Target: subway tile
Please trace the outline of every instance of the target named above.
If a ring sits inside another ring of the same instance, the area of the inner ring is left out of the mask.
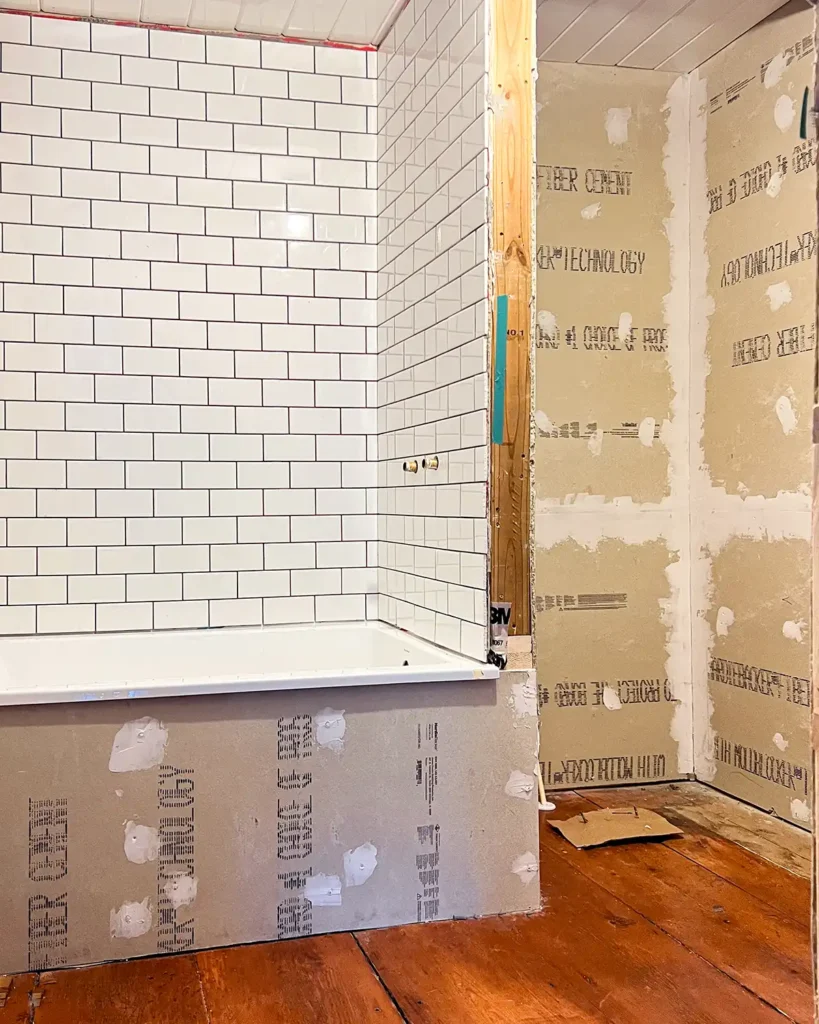
[[[176,61],[153,58],[127,56],[123,56],[121,63],[121,78],[122,84],[162,87],[174,89],[178,87],[183,88],[187,87],[178,80],[177,65]]]
[[[236,96],[213,93],[207,95],[207,121],[226,122],[230,124],[241,124],[260,125],[262,121],[261,100],[253,96]]]
[[[48,107],[73,108],[86,111],[91,109],[91,87],[88,81],[73,81],[69,79],[45,78],[35,77],[32,81],[31,100],[35,105]]]
[[[311,72],[315,70],[314,53],[316,48],[312,46],[295,46],[291,43],[272,41],[262,41],[262,67],[288,71]]]
[[[93,51],[138,56],[148,56],[148,30],[141,28],[131,28],[115,25],[94,22],[91,26],[91,47]]]
[[[475,247],[486,197],[473,196],[484,125],[478,117],[448,154],[464,166],[439,161],[436,145],[416,147],[410,130],[388,152],[396,164],[388,188],[407,182],[381,216],[406,221],[389,239],[392,318],[376,331],[375,81],[368,56],[360,52],[69,22],[36,21],[34,47],[27,47],[29,20],[0,18],[0,35],[11,33],[0,83],[2,276],[5,425],[0,444],[9,490],[0,497],[0,514],[10,522],[2,539],[31,545],[0,550],[0,572],[18,579],[11,596],[41,600],[35,618],[10,623],[17,630],[106,630],[345,620],[372,613],[378,587],[384,615],[430,638],[473,651],[485,648],[485,610],[473,598],[485,586],[485,507],[486,383],[480,384],[483,341],[468,349],[485,320],[486,247]],[[398,494],[376,470],[420,447],[445,451],[440,487],[414,489],[409,516],[376,517],[376,487],[394,511]],[[444,206],[413,213],[426,185],[447,171],[447,200],[464,204],[452,219]],[[427,240],[411,233],[428,213],[446,246],[446,257],[416,271]],[[413,545],[425,534],[444,590],[414,579]],[[383,430],[377,403],[406,383],[405,398],[389,406],[400,428]],[[447,88],[471,90],[460,110],[474,119],[477,90],[461,76]],[[401,366],[377,392],[377,376],[388,358]],[[415,120],[417,94],[391,93]],[[446,331],[448,349],[431,359],[429,347]],[[392,350],[377,363],[375,351],[387,343]],[[459,358],[445,355],[458,336]],[[37,566],[33,541],[47,554]],[[375,578],[379,561],[393,570]],[[417,289],[435,283],[435,297]],[[459,30],[455,13],[447,40]]]
[[[62,74],[65,79],[76,79],[94,82],[114,84],[120,83],[121,68],[119,58],[113,55],[101,53],[77,52],[64,48],[62,56]]]
[[[233,68],[227,66],[199,63],[190,63],[184,62],[179,65],[179,88],[183,90],[202,92],[220,92],[232,94],[234,90],[234,77]]]
[[[201,62],[205,60],[205,35],[191,34],[157,29],[149,31],[149,40],[150,56],[154,58],[183,61],[197,61]]]
[[[126,114],[145,115],[149,114],[149,90],[144,87],[92,82],[92,109],[96,111]],[[155,112],[161,115],[161,110]]]

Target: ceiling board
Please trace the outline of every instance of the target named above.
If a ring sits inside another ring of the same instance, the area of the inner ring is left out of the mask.
[[[236,32],[269,36],[288,36],[319,42],[337,42],[363,46],[375,46],[403,8],[403,3],[396,0],[17,0],[0,4],[0,9],[20,10],[77,17],[88,17],[146,25],[169,25],[213,32]]]
[[[285,28],[286,34],[298,37],[329,38],[331,30],[341,11],[343,4],[343,0],[297,0]]]
[[[41,0],[40,8],[44,13],[63,14],[75,15],[77,9],[81,9],[86,17],[91,17],[91,0]]]
[[[537,9],[537,37],[538,55],[542,57],[546,50],[558,40],[562,35],[595,0],[541,0]]]
[[[660,65],[660,70],[676,71],[687,70],[691,67],[697,67],[782,6],[781,0],[747,0],[722,20],[715,23],[675,53]]]
[[[691,0],[643,0],[641,6],[635,10],[631,16],[624,18],[586,52],[580,61],[583,63],[610,65],[617,65],[643,41],[649,37],[667,21],[691,2]]]
[[[142,9],[142,20],[148,23],[169,25],[182,27],[187,26],[193,0],[143,0]]]
[[[738,7],[743,0],[720,0],[719,5],[715,5],[714,0],[694,0],[690,4],[667,22],[627,56],[624,62],[632,67],[655,69],[685,45],[722,17],[724,13]]]
[[[665,70],[678,73],[691,71],[785,4],[789,0],[538,0],[537,42],[539,59],[552,61]]]
[[[544,53],[543,59],[565,62],[576,62],[598,41],[614,27],[621,22],[640,4],[641,0],[594,0],[555,41]]]
[[[289,0],[285,4],[280,0],[244,0],[236,25],[237,31],[263,35],[281,35],[284,31],[297,0]]]

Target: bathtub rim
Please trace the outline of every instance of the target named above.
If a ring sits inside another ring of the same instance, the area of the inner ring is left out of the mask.
[[[305,690],[323,688],[491,680],[499,678],[499,668],[446,649],[384,622],[369,622],[281,625],[142,632],[0,637],[0,706],[41,705],[84,702],[196,696],[195,695]],[[208,636],[208,641],[241,642],[242,637],[262,634],[273,642],[286,639],[290,633],[295,641],[317,632],[324,634],[325,642],[347,633],[345,640],[349,645],[352,633],[395,644],[397,660],[402,654],[419,654],[426,660],[416,665],[308,668],[301,671],[249,672],[181,677],[178,673],[162,674],[161,670],[155,678],[115,678],[101,670],[88,672],[91,677],[62,684],[56,681],[57,669],[48,672],[48,677],[36,686],[25,685],[9,663],[9,653],[13,651],[19,663],[37,644],[39,657],[51,650],[55,656],[68,657],[96,644],[109,646],[126,637],[129,646],[142,638],[149,644],[158,636],[163,644],[175,642],[182,644]]]

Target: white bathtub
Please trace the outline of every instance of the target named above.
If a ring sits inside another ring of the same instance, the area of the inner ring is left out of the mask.
[[[499,678],[497,668],[444,650],[380,622],[141,633],[0,638],[0,705],[38,704],[308,688],[470,680]]]

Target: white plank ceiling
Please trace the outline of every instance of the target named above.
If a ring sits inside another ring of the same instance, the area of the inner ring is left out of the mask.
[[[168,25],[215,32],[245,33],[364,45],[379,44],[404,4],[406,0],[18,0],[0,4],[0,8],[151,25]]]
[[[691,71],[785,4],[788,0],[539,0],[537,12],[537,54],[541,60],[662,70],[679,73]]]

